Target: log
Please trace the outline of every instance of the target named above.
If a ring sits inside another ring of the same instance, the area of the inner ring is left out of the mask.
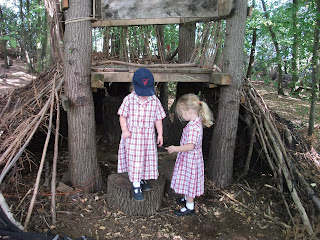
[[[132,183],[129,181],[127,173],[116,173],[109,175],[107,183],[107,201],[109,206],[116,208],[120,210],[126,214],[132,216],[137,216],[148,217],[154,214],[160,209],[164,192],[165,183],[165,179],[161,174],[157,180],[148,180],[151,190],[144,193],[145,201],[134,201],[132,194]]]

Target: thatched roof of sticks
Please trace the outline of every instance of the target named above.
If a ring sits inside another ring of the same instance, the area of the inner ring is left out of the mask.
[[[245,81],[243,88],[241,105],[245,108],[246,113],[244,118],[252,135],[249,145],[249,151],[243,174],[240,178],[245,176],[249,168],[254,141],[258,140],[265,160],[271,169],[276,186],[272,186],[282,198],[291,221],[289,224],[282,223],[268,215],[264,215],[267,219],[275,222],[285,228],[295,227],[300,224],[293,218],[298,213],[303,226],[309,234],[313,233],[314,219],[312,213],[320,210],[320,202],[315,192],[309,184],[313,182],[320,183],[319,166],[320,158],[316,151],[310,151],[301,139],[297,139],[298,144],[293,152],[285,143],[284,136],[299,137],[283,123],[277,120],[275,114],[270,111],[262,98],[249,81]],[[0,108],[0,167],[0,182],[2,192],[6,189],[8,181],[5,177],[9,172],[13,176],[18,176],[17,169],[12,170],[14,166],[20,164],[29,158],[26,148],[36,131],[40,128],[47,131],[47,138],[44,145],[42,157],[34,189],[33,200],[36,196],[41,173],[47,149],[48,143],[48,136],[53,130],[53,114],[59,121],[59,114],[55,111],[59,110],[59,99],[58,94],[63,82],[62,67],[55,67],[40,76],[27,86],[23,88],[14,90],[7,98],[2,98]],[[35,201],[31,201],[27,219],[31,214]],[[3,209],[7,203],[0,200],[0,205]],[[57,152],[53,153],[57,159]]]

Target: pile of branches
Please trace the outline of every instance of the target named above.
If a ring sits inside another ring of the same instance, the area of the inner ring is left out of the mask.
[[[276,115],[269,110],[263,99],[248,80],[245,80],[242,93],[242,106],[245,110],[245,116],[242,120],[247,124],[251,135],[250,139],[248,155],[246,161],[244,171],[239,179],[243,178],[247,173],[249,169],[251,157],[256,140],[258,141],[260,150],[262,149],[263,154],[268,165],[272,172],[272,175],[276,184],[276,191],[280,194],[291,222],[294,229],[298,229],[297,223],[294,219],[294,213],[298,212],[305,231],[311,236],[315,237],[318,232],[316,224],[313,219],[312,213],[320,211],[320,202],[310,183],[319,182],[319,170],[320,156],[315,150],[306,146],[300,138],[299,145],[294,143],[292,139],[298,137],[282,123],[276,120]],[[309,173],[313,173],[313,176],[304,176]],[[290,198],[286,197],[289,191]]]
[[[47,137],[45,143],[36,181],[33,190],[33,194],[25,223],[25,227],[28,225],[35,201],[39,186],[40,178],[50,138],[51,133],[54,129],[53,125],[53,120],[55,115],[56,122],[55,147],[57,146],[59,129],[59,94],[63,81],[63,74],[62,67],[55,66],[35,79],[29,84],[23,88],[13,90],[6,98],[0,99],[2,108],[0,108],[0,177],[1,192],[5,189],[7,185],[4,179],[9,172],[13,177],[18,171],[9,171],[18,164],[23,165],[24,160],[30,160],[27,153],[26,148],[35,134],[40,128],[47,129]],[[9,210],[3,197],[0,191],[0,207],[10,215]],[[55,151],[54,159],[57,159],[58,152]],[[53,178],[56,176],[53,173]]]

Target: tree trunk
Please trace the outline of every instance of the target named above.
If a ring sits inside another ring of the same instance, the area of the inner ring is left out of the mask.
[[[67,115],[68,121],[68,142],[69,164],[69,170],[71,183],[78,186],[87,192],[100,190],[102,186],[102,180],[100,170],[97,159],[96,148],[96,131],[93,99],[91,89],[91,78],[92,35],[91,21],[85,20],[69,23],[67,22],[74,19],[88,18],[91,14],[91,0],[75,0],[69,2],[69,8],[65,15],[66,19],[66,23],[64,41],[64,63],[65,92],[66,96],[69,100],[70,108]]]
[[[252,74],[252,71],[254,63],[254,59],[256,46],[257,36],[257,29],[258,28],[254,27],[252,35],[252,41],[251,50],[250,54],[248,67],[247,71],[246,76],[248,79],[251,78]],[[255,1],[253,1],[252,6],[254,9],[255,7]]]
[[[24,25],[24,19],[23,6],[23,2],[24,1],[20,0],[19,11],[21,23],[21,32],[22,40],[21,38],[22,47],[25,53],[26,60],[28,64],[27,67],[28,67],[28,71],[29,73],[33,72],[32,61],[31,56],[30,58],[29,50],[26,43],[27,37],[27,36]]]
[[[156,25],[155,28],[157,40],[158,53],[162,63],[164,63],[165,59],[165,55],[164,42],[164,26],[162,25]]]
[[[103,40],[103,53],[105,53],[109,58],[109,45],[110,33],[110,29],[109,27],[105,27],[104,29]]]
[[[283,95],[284,94],[283,89],[283,80],[282,65],[281,52],[280,54],[279,44],[277,40],[276,35],[273,30],[271,26],[272,25],[268,25],[268,29],[270,33],[271,37],[275,47],[277,57],[278,73],[278,93],[279,95]],[[265,16],[266,20],[269,20],[269,17],[267,12],[266,7],[264,0],[261,0],[263,7],[264,13],[265,11]]]
[[[36,68],[37,73],[40,73],[42,70],[42,60],[43,62],[42,55],[42,47],[43,49],[42,40],[43,38],[41,29],[42,31],[41,11],[38,11],[37,16],[37,21],[36,28],[37,26],[36,35],[36,59],[37,63]],[[40,0],[38,0],[38,3],[37,3],[40,7]]]
[[[52,26],[50,23],[51,21],[48,12],[46,14],[47,17],[46,18],[47,31],[46,32],[46,40],[45,57],[46,60],[45,65],[46,67],[50,67],[53,64],[54,60],[53,56],[54,54],[52,50],[52,40],[53,36],[51,36],[51,32]]]
[[[2,40],[3,48],[4,59],[4,63],[5,69],[8,69],[9,68],[7,52],[7,40]],[[1,6],[0,4],[0,21],[3,25],[4,26],[5,26],[5,22]],[[7,35],[5,30],[3,29],[1,32],[2,37]]]
[[[180,25],[179,30],[179,34],[178,57],[178,63],[184,63],[190,61],[191,56],[195,46],[195,31],[196,27],[195,23],[186,23]],[[184,125],[178,118],[175,113],[174,119],[172,125],[170,129],[170,133],[168,141],[168,144],[179,145],[179,141],[181,136]],[[183,82],[178,82],[176,92],[176,101],[183,95],[187,93],[193,93],[198,94],[199,90],[198,84],[189,83]],[[175,105],[172,106],[175,107]]]
[[[213,135],[210,150],[207,169],[209,179],[213,180],[217,186],[225,186],[232,182],[234,152],[235,148],[235,142],[237,133],[240,99],[240,95],[242,87],[243,56],[244,38],[246,25],[247,1],[236,1],[235,11],[234,15],[226,20],[226,30],[227,34],[225,40],[225,45],[223,51],[223,62],[222,71],[231,74],[231,86],[220,87],[220,94],[217,118],[213,131]]]
[[[313,56],[312,59],[312,87],[311,91],[312,93],[310,111],[309,118],[308,135],[311,136],[314,132],[315,112],[317,97],[316,91],[317,85],[318,68],[319,64],[319,37],[320,31],[319,33],[320,25],[320,0],[317,0],[316,21],[314,36]]]
[[[300,35],[299,33],[298,16],[299,3],[298,0],[293,0],[293,32],[294,30],[293,37],[292,56],[292,81],[293,83],[297,83],[299,78],[298,79],[299,65],[299,56],[298,52],[299,46],[299,41],[298,39]]]
[[[178,63],[182,63],[189,62],[193,52],[195,45],[195,31],[196,27],[195,23],[186,23],[184,24],[180,24],[179,31],[179,36],[178,55]]]

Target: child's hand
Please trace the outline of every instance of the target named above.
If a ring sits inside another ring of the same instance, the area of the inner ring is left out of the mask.
[[[159,135],[158,135],[157,139],[157,143],[160,148],[163,144],[163,136]]]
[[[131,137],[131,133],[128,131],[123,131],[122,134],[122,138],[125,139],[130,138]]]
[[[175,146],[171,145],[171,146],[165,148],[168,152],[170,154],[174,152],[175,152]]]

